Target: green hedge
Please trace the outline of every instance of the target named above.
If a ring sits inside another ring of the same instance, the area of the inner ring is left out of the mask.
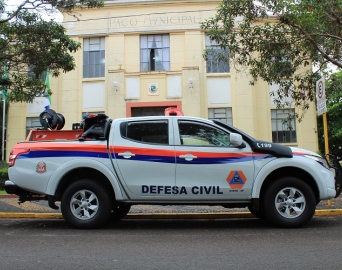
[[[4,190],[4,187],[5,181],[9,179],[8,174],[8,169],[6,168],[2,168],[4,169],[0,169],[0,190]]]

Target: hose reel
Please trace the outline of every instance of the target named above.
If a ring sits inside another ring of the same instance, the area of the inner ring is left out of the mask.
[[[47,109],[41,113],[39,117],[40,121],[41,124],[44,130],[60,130],[64,127],[65,123],[65,119],[63,115],[59,113],[57,113],[53,110],[51,109]]]

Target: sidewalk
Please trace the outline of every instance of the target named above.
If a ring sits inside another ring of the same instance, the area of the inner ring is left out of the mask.
[[[152,218],[157,219],[177,218],[188,219],[207,219],[230,218],[255,218],[246,208],[235,208],[229,209],[219,206],[162,206],[140,205],[134,205],[126,218],[141,219],[148,219]],[[60,209],[58,210],[51,209],[48,205],[47,201],[28,202],[18,205],[18,196],[8,195],[0,195],[0,218],[54,218],[56,219],[63,218]],[[342,196],[338,198],[333,199],[329,202],[325,201],[320,202],[317,206],[315,215],[320,216],[342,216]],[[57,202],[56,205],[60,206]]]

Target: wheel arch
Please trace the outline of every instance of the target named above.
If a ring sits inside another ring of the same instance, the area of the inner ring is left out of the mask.
[[[68,186],[77,181],[83,179],[91,179],[96,180],[96,182],[105,187],[109,194],[113,199],[113,203],[115,200],[115,192],[111,183],[105,175],[101,172],[93,168],[85,167],[81,167],[72,170],[67,173],[61,178],[54,195],[55,196],[55,200],[59,201],[61,198],[64,192]]]
[[[54,200],[56,201],[60,200],[63,193],[67,186],[76,181],[82,179],[92,179],[99,182],[109,190],[111,196],[115,199],[122,199],[122,194],[120,186],[116,177],[112,171],[104,164],[96,160],[80,159],[75,159],[72,161],[64,164],[58,168],[50,178],[48,184],[46,194],[54,196]],[[80,168],[80,163],[82,165]]]
[[[258,198],[262,198],[263,195],[265,191],[272,182],[279,178],[285,177],[295,177],[300,179],[309,185],[314,193],[317,202],[318,204],[320,196],[319,193],[319,188],[313,176],[306,171],[300,168],[288,166],[286,167],[279,168],[273,171],[266,177],[261,186],[258,193],[256,193],[254,193],[258,195]],[[256,190],[252,190],[254,191],[256,192]]]

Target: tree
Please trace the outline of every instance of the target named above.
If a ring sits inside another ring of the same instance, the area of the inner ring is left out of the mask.
[[[329,151],[334,155],[342,158],[342,94],[342,70],[333,74],[326,80],[325,85],[326,90],[327,110],[328,133]],[[321,153],[325,153],[325,149],[323,121],[322,116],[318,116],[318,128],[319,148]]]
[[[218,43],[223,48],[228,48],[230,55],[230,60],[237,70],[247,66],[252,77],[251,84],[260,78],[270,84],[279,84],[279,91],[270,94],[275,96],[277,108],[284,108],[292,104],[300,109],[295,115],[300,121],[309,107],[309,102],[315,101],[315,83],[325,71],[327,65],[331,64],[338,68],[342,68],[342,56],[341,52],[342,36],[342,0],[262,0],[258,1],[248,0],[224,0],[218,8],[216,15],[202,24],[202,29],[206,30],[210,38]],[[289,97],[293,104],[284,101],[289,99],[284,97]],[[315,66],[315,71],[310,67]]]
[[[45,77],[40,76],[48,69],[55,78],[61,71],[66,72],[73,70],[75,67],[74,57],[70,54],[75,52],[81,47],[80,43],[76,42],[66,35],[66,29],[58,23],[52,20],[47,21],[43,19],[42,12],[56,12],[56,9],[66,13],[73,14],[74,8],[90,8],[103,6],[103,0],[26,0],[14,10],[10,11],[6,11],[6,6],[3,0],[0,1],[0,88],[6,88],[8,93],[7,98],[9,102],[31,102],[35,97],[43,94],[45,90]]]

